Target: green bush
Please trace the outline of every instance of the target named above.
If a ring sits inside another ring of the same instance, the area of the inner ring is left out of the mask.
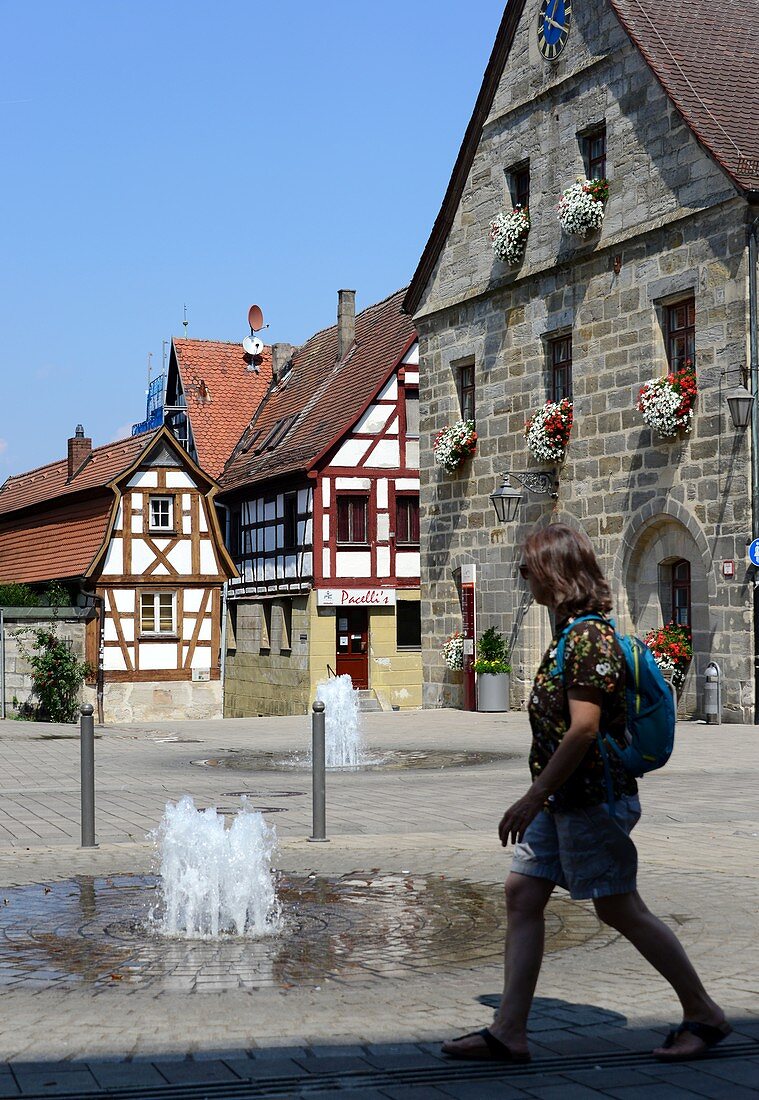
[[[511,666],[509,662],[509,651],[508,644],[501,633],[491,627],[482,634],[476,645],[477,656],[472,666],[475,673],[497,674],[507,674],[511,672]]]
[[[67,642],[58,637],[54,630],[42,628],[28,631],[34,641],[28,647],[19,641],[21,651],[31,666],[32,689],[39,702],[34,718],[41,721],[70,723],[76,721],[79,692],[89,671],[88,664],[78,659],[70,650]]]
[[[29,585],[17,583],[0,584],[0,606],[5,608],[18,607],[34,607],[39,606],[39,598]]]
[[[71,596],[67,587],[59,581],[52,581],[43,594],[43,599],[45,604],[53,608],[68,607],[72,605]]]

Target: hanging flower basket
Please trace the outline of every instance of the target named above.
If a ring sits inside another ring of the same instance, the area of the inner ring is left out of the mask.
[[[672,683],[678,693],[681,691],[689,665],[693,655],[691,633],[687,627],[671,622],[665,626],[649,631],[644,640],[651,651],[657,664],[665,676],[671,677]]]
[[[477,434],[473,420],[463,420],[441,430],[433,443],[433,451],[436,462],[445,468],[447,472],[454,473],[466,459],[472,456],[476,449]]]
[[[464,638],[463,633],[456,631],[447,638],[443,645],[441,650],[444,662],[449,669],[455,671],[459,671],[463,669],[463,660]]]
[[[564,190],[558,204],[557,211],[558,219],[563,230],[570,234],[585,237],[588,232],[600,228],[604,217],[605,207],[609,193],[608,181],[604,178],[591,180],[579,176],[576,182],[568,188]]]
[[[530,450],[536,460],[559,462],[564,460],[573,422],[573,402],[566,397],[559,402],[547,402],[535,412],[525,425],[525,437]]]
[[[496,258],[513,265],[519,263],[523,258],[530,227],[530,217],[527,209],[517,205],[511,212],[502,211],[492,222],[490,228],[490,235],[494,254]]]
[[[665,438],[672,438],[682,431],[688,434],[691,429],[695,403],[698,391],[695,369],[691,361],[687,360],[684,367],[678,371],[659,378],[648,380],[639,391],[639,397],[636,408],[642,413],[644,422]]]

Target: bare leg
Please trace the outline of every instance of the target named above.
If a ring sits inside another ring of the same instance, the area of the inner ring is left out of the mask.
[[[545,924],[543,912],[555,885],[551,881],[511,872],[506,882],[507,926],[505,953],[505,987],[500,1007],[490,1028],[491,1032],[515,1054],[527,1053],[527,1021],[543,957]],[[443,1044],[443,1051],[450,1053],[484,1048],[484,1040],[477,1035],[471,1038],[449,1041]]]
[[[619,931],[670,984],[678,997],[683,1009],[684,1019],[707,1024],[728,1030],[724,1014],[720,1008],[708,995],[699,977],[680,942],[672,931],[647,908],[639,894],[634,892],[595,899],[594,904],[599,918]],[[700,1053],[706,1045],[696,1036],[686,1033],[678,1037],[673,1047],[668,1050],[659,1047],[654,1053],[664,1056],[681,1057],[687,1053]]]

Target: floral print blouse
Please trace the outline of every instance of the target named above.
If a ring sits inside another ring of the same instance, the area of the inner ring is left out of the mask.
[[[593,688],[603,692],[600,730],[625,747],[626,704],[625,695],[625,664],[612,627],[603,620],[584,621],[569,632],[565,640],[563,678],[556,669],[556,650],[559,636],[566,622],[557,625],[556,633],[539,667],[530,696],[528,710],[533,738],[529,761],[532,779],[537,777],[555,752],[571,722],[566,690],[575,687]],[[582,809],[607,801],[604,766],[598,743],[594,741],[576,771],[547,801],[545,808],[552,812]],[[608,755],[615,797],[635,794],[638,788],[634,778],[609,749]]]

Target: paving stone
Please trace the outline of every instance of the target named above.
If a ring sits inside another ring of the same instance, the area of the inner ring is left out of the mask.
[[[199,1082],[206,1084],[213,1082],[229,1082],[239,1080],[239,1076],[221,1061],[208,1061],[197,1063],[188,1061],[182,1062],[172,1062],[158,1061],[154,1063],[156,1070],[171,1084],[177,1084]]]
[[[333,1074],[357,1072],[366,1072],[374,1068],[366,1056],[350,1056],[334,1057],[328,1056],[317,1058],[310,1056],[298,1057],[294,1059],[302,1069],[311,1074]]]
[[[35,1094],[75,1093],[79,1091],[85,1092],[97,1088],[97,1083],[88,1070],[79,1069],[73,1072],[42,1074],[17,1074],[17,1082],[22,1096],[26,1093]]]
[[[645,1100],[692,1100],[700,1094],[691,1090],[683,1088],[678,1085],[663,1082],[656,1084],[650,1084],[642,1086],[637,1085],[632,1087],[610,1088],[607,1095],[623,1100],[634,1100],[637,1096]]]
[[[459,1082],[450,1084],[440,1085],[441,1091],[447,1096],[453,1097],[457,1100],[509,1100],[530,1095],[517,1086],[499,1079],[489,1079],[485,1081]]]
[[[167,1080],[153,1065],[146,1063],[122,1063],[117,1064],[101,1063],[89,1063],[90,1071],[98,1084],[104,1088],[132,1088],[165,1085]]]

